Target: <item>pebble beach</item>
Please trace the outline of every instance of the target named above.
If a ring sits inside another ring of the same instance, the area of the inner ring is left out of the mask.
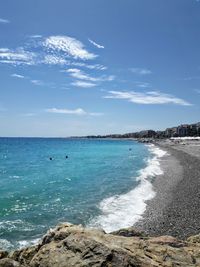
[[[168,153],[162,158],[161,164],[164,174],[156,177],[153,184],[156,195],[153,199],[147,202],[147,208],[141,220],[134,225],[136,227],[151,235],[157,236],[158,235],[171,235],[183,239],[189,237],[187,236],[198,234],[200,231],[200,155],[200,141],[173,142],[168,140],[156,142],[156,145]]]

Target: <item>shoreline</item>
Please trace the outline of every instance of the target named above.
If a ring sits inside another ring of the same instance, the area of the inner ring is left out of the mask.
[[[95,217],[85,226],[93,228],[100,228],[109,233],[125,228],[130,227],[135,223],[139,221],[146,209],[146,201],[154,198],[155,194],[151,180],[156,176],[162,173],[159,162],[165,153],[164,151],[152,144],[144,145],[147,147],[149,155],[144,159],[145,164],[142,168],[138,170],[137,175],[134,179],[138,184],[125,193],[119,194],[115,194],[104,199],[97,205],[101,211],[103,213]]]
[[[200,144],[189,142],[186,144],[173,144],[166,141],[155,142],[156,146],[166,151],[167,153],[164,157],[160,159],[161,167],[163,170],[163,175],[157,175],[153,182],[153,186],[157,196],[146,202],[147,206],[146,210],[143,215],[141,220],[135,223],[134,227],[147,233],[154,236],[163,235],[170,235],[182,239],[200,232],[200,192],[197,191],[200,186]]]

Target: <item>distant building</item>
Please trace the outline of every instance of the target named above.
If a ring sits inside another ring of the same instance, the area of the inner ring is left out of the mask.
[[[156,136],[156,132],[152,130],[146,130],[144,131],[140,131],[139,133],[139,137],[142,138],[152,138]]]
[[[168,138],[172,137],[172,128],[167,128],[164,132],[164,136]]]
[[[187,135],[192,136],[197,136],[197,126],[198,128],[197,124],[193,124],[189,126],[189,134]]]
[[[177,135],[180,137],[188,136],[189,134],[189,125],[185,124],[186,125],[181,125],[177,127]]]
[[[197,136],[200,136],[200,122],[196,124],[197,128]]]
[[[115,134],[103,135],[89,136],[86,137],[90,138],[166,138],[177,137],[196,136],[200,136],[200,122],[192,124],[183,124],[176,127],[168,128],[166,130],[162,131],[146,130],[138,132],[135,132],[123,134]]]

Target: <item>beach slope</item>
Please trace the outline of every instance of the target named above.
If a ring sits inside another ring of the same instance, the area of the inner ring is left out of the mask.
[[[180,238],[185,238],[200,232],[200,152],[200,142],[194,141],[181,142],[176,144],[174,142],[166,141],[161,142],[157,142],[157,146],[166,151],[167,151],[167,155],[162,158],[161,164],[164,174],[156,177],[155,181],[153,183],[156,194],[155,198],[147,202],[147,208],[142,220],[135,224],[135,226],[152,235],[171,235]]]

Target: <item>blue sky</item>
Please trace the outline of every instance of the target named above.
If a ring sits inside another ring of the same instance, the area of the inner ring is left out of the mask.
[[[0,6],[0,136],[62,136],[132,132],[145,129],[163,129],[183,123],[190,123],[199,121],[200,103],[200,2],[196,0],[69,0],[22,0],[18,1],[8,0],[2,0]]]

